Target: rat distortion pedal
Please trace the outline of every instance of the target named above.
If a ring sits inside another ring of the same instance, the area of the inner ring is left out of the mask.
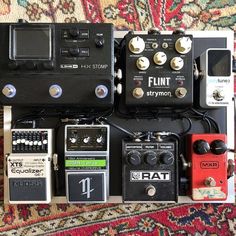
[[[233,96],[234,79],[232,71],[232,60],[231,51],[228,49],[222,49],[218,48],[216,49],[210,48],[204,53],[200,56],[200,66],[202,75],[203,75],[200,81],[200,106],[204,108],[215,108],[228,106],[232,102]]]
[[[109,194],[109,132],[109,126],[105,125],[67,125],[65,128],[65,160],[66,182],[66,193],[68,202],[84,203],[93,202],[106,202]]]
[[[141,35],[127,34],[125,38],[126,46],[126,66],[126,83],[125,88],[126,100],[126,104],[130,106],[147,106],[170,107],[176,107],[191,106],[193,102],[193,71],[192,66],[193,64],[192,35],[181,35],[177,34],[167,35],[155,34]]]
[[[227,197],[227,188],[228,184],[227,179],[227,156],[226,135],[222,134],[191,134],[189,137],[189,155],[191,163],[191,172],[190,170],[191,186],[192,184],[191,191],[192,199],[196,201],[202,200],[203,201],[225,200]]]
[[[12,152],[7,157],[7,169],[9,192],[9,202],[13,204],[26,203],[49,203],[51,200],[52,191],[51,190],[52,186],[51,175],[51,163],[53,151],[53,129],[12,129]]]
[[[0,102],[4,105],[33,106],[72,106],[84,108],[108,108],[112,106],[114,97],[113,93],[114,73],[114,61],[113,28],[112,24],[91,24],[87,23],[65,24],[66,23],[48,24],[19,23],[15,24],[5,23],[0,25],[1,36],[0,37],[1,52],[0,65]]]
[[[146,141],[123,140],[122,149],[122,164],[123,170],[122,174],[123,194],[123,201],[127,202],[140,201],[138,202],[155,201],[172,201],[177,202],[178,192],[178,168],[177,164],[178,154],[178,142],[172,137],[166,137],[162,139]]]

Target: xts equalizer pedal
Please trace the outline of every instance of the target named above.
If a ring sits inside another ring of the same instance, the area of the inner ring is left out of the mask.
[[[65,160],[66,182],[66,193],[68,202],[106,202],[109,194],[109,126],[105,125],[67,125],[65,128]]]
[[[9,202],[13,204],[26,203],[49,203],[51,200],[52,191],[51,168],[51,164],[53,152],[53,129],[11,129],[12,139],[12,143],[11,145],[12,149],[11,153],[7,157],[7,170],[9,190]]]

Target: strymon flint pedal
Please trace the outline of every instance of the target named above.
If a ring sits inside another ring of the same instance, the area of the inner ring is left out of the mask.
[[[222,134],[190,134],[189,137],[189,158],[191,162],[191,169],[190,173],[191,183],[191,191],[192,199],[196,201],[203,200],[205,201],[224,200],[227,198],[228,191],[227,172],[227,156],[226,135]]]
[[[68,202],[106,202],[109,194],[109,139],[110,135],[109,126],[105,125],[65,125],[65,160],[66,182],[66,193]]]
[[[180,107],[193,105],[193,71],[192,66],[193,64],[192,35],[181,35],[177,34],[169,35],[154,34],[142,35],[128,34],[125,36],[126,48],[126,62],[125,66],[126,70],[126,83],[125,88],[126,100],[126,104],[130,106],[141,106]]]
[[[178,168],[177,164],[178,160],[178,143],[176,139],[172,137],[163,137],[159,136],[158,140],[153,139],[149,141],[139,140],[136,141],[132,140],[123,140],[122,149],[122,162],[123,170],[122,174],[123,194],[123,201],[125,202],[140,201],[138,202],[147,201],[177,201],[178,193]]]
[[[232,102],[233,94],[233,89],[234,79],[232,71],[232,60],[231,51],[227,49],[222,49],[218,48],[216,49],[210,48],[204,53],[200,56],[200,67],[202,75],[200,82],[200,106],[204,108],[214,108],[228,106]]]
[[[103,108],[109,107],[113,105],[114,61],[113,28],[112,24],[90,24],[86,23],[66,24],[19,23],[15,24],[7,23],[2,23],[0,27],[1,34],[0,39],[1,50],[0,67],[0,74],[1,78],[0,83],[0,102],[5,105],[38,106],[45,106],[49,105]]]
[[[49,203],[51,200],[52,191],[51,190],[52,186],[51,177],[51,163],[53,151],[53,129],[12,129],[12,153],[7,156],[7,172],[8,176],[9,198],[9,202],[13,204],[26,203]]]

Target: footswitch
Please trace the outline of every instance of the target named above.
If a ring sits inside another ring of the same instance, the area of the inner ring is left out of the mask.
[[[84,203],[93,202],[106,202],[109,194],[109,126],[105,125],[65,125],[65,161],[66,183],[66,190],[67,200],[69,203],[78,202]]]
[[[227,178],[227,156],[226,135],[222,134],[190,134],[189,137],[189,156],[191,164],[190,179],[191,177],[191,191],[192,199],[196,201],[200,200],[204,201],[225,200],[227,197],[227,185],[228,187]]]
[[[52,191],[51,190],[52,186],[51,175],[51,163],[53,152],[53,129],[12,129],[12,152],[7,157],[7,171],[9,191],[9,202],[12,204],[16,204],[25,203],[29,204],[34,203],[49,203],[51,200]],[[42,144],[38,143],[42,141]]]
[[[123,140],[122,149],[122,160],[123,174],[122,178],[123,188],[123,201],[128,202],[137,201],[141,202],[152,201],[177,201],[178,191],[178,168],[177,163],[178,143],[176,139],[172,137],[166,137],[161,140],[159,136],[158,141],[154,139],[150,141],[145,141]]]

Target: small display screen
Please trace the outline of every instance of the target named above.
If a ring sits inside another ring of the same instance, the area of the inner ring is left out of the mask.
[[[39,60],[50,60],[52,56],[51,33],[51,28],[47,27],[29,28],[20,28],[14,27],[11,32],[12,36],[11,43],[11,59],[15,60],[19,59],[30,60],[34,59]]]
[[[231,54],[229,50],[209,50],[208,53],[208,75],[211,76],[230,76],[231,74]]]

